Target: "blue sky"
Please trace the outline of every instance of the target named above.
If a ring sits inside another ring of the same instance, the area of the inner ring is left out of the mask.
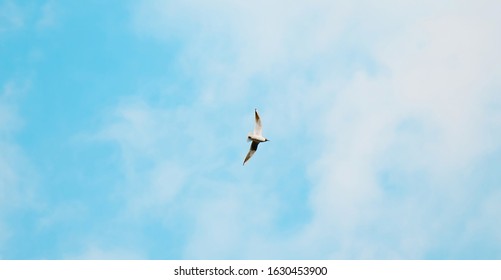
[[[0,259],[497,259],[501,258],[501,120],[501,32],[499,1],[421,1],[414,3],[398,1],[209,1],[26,1],[0,0]],[[253,108],[259,109],[268,143],[263,144],[245,167],[241,166],[249,145],[244,138],[253,128]]]

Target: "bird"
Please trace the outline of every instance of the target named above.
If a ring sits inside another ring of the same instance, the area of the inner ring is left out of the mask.
[[[246,156],[244,160],[243,165],[253,156],[256,151],[259,144],[259,143],[268,141],[270,140],[262,136],[262,126],[261,121],[256,108],[255,110],[255,125],[253,133],[249,133],[247,137],[247,142],[252,142],[250,148],[250,149]]]

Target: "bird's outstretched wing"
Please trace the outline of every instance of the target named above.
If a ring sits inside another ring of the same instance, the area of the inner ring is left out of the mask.
[[[255,122],[254,135],[262,136],[262,126],[260,118],[256,109],[255,110]]]
[[[257,142],[253,141],[250,147],[250,149],[244,160],[243,164],[244,166],[246,162],[253,156],[257,149],[259,142]]]

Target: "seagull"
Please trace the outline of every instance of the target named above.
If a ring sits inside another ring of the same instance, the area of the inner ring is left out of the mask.
[[[255,110],[255,125],[254,132],[248,134],[247,139],[248,142],[252,141],[252,143],[250,147],[250,149],[244,160],[243,165],[253,156],[256,151],[259,144],[260,143],[269,141],[268,139],[262,136],[262,126],[261,121],[256,108]]]

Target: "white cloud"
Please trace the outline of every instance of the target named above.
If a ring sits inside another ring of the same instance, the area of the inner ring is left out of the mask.
[[[343,258],[425,258],[456,228],[462,229],[472,222],[462,215],[471,204],[488,205],[480,221],[487,223],[501,203],[487,190],[479,191],[472,170],[490,154],[500,150],[500,84],[497,78],[501,72],[499,4],[495,1],[457,1],[449,3],[426,1],[413,4],[396,1],[358,1],[352,2],[318,1],[313,4],[296,1],[255,1],[251,2],[219,1],[208,4],[196,1],[175,4],[158,1],[144,1],[136,7],[135,27],[137,32],[168,41],[180,40],[186,44],[179,62],[182,71],[202,84],[200,98],[190,110],[198,112],[207,106],[226,108],[228,104],[238,106],[252,99],[263,106],[269,120],[269,129],[279,139],[296,139],[308,134],[320,140],[304,146],[304,150],[314,150],[313,145],[320,145],[321,154],[308,171],[313,185],[310,200],[314,215],[311,223],[293,237],[275,241],[254,232],[248,233],[230,225],[242,225],[238,220],[249,206],[239,193],[230,193],[206,201],[195,216],[198,231],[191,238],[186,254],[195,257],[228,256],[265,257],[254,248],[267,248],[267,254],[280,257]],[[267,222],[250,225],[272,228],[275,199],[266,206],[270,212]],[[256,80],[264,83],[262,94],[251,90]],[[475,225],[476,231],[498,232],[498,228]],[[143,139],[134,133],[139,145],[150,147],[151,139]],[[212,241],[222,245],[215,251],[201,245]],[[267,196],[257,192],[256,202]],[[460,247],[469,241],[458,237]],[[494,246],[500,246],[499,240],[490,239]],[[189,115],[177,115],[168,119],[178,119]],[[209,132],[209,143],[215,142]],[[239,254],[231,250],[237,246]]]
[[[268,244],[272,240],[280,240],[274,234],[273,224],[276,219],[280,205],[279,198],[276,194],[269,190],[267,184],[247,184],[233,180],[225,180],[212,181],[208,184],[209,190],[204,191],[204,195],[187,201],[184,209],[189,211],[190,221],[193,221],[192,231],[188,233],[188,240],[182,256],[187,259],[256,258],[256,256],[268,257],[274,252],[258,250],[257,248],[263,248],[263,242]]]
[[[499,24],[492,25],[498,20],[488,16],[490,11],[478,14],[439,14],[431,19],[410,24],[401,34],[377,45],[372,54],[384,68],[383,72],[373,76],[360,73],[339,93],[325,122],[324,136],[333,144],[329,146],[313,172],[319,179],[312,196],[312,202],[316,215],[310,230],[316,232],[307,238],[322,237],[320,243],[330,235],[340,247],[328,256],[338,258],[422,258],[443,240],[441,235],[454,226],[464,226],[468,218],[461,215],[477,192],[483,192],[470,175],[471,170],[490,153],[500,149],[499,112],[489,110],[490,104],[499,104],[500,97],[494,92],[501,87],[494,77],[501,74],[501,57],[496,50],[501,46]],[[394,176],[402,176],[397,190],[387,190],[379,176],[385,171]],[[381,241],[383,232],[393,240]],[[404,192],[396,199],[391,198],[395,192]],[[464,244],[454,244],[458,247],[467,245],[469,240],[462,240]],[[364,228],[374,233],[362,232]]]

